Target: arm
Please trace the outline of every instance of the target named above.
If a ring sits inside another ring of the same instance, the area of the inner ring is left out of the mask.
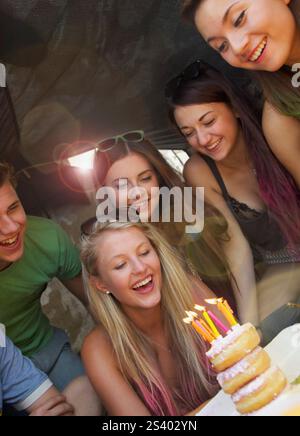
[[[243,235],[239,227],[236,229],[237,222],[232,222],[228,227],[229,241],[223,242],[223,249],[229,265],[233,277],[231,281],[239,313],[239,318],[242,323],[250,322],[257,327],[260,323],[256,282],[253,257],[251,249],[247,241]]]
[[[30,416],[73,416],[73,407],[67,403],[65,397],[59,394],[55,387],[51,387],[48,391],[44,393],[41,397],[30,406],[27,410]]]
[[[80,300],[83,305],[87,306],[87,300],[84,288],[79,250],[73,243],[67,233],[57,224],[52,224],[55,228],[57,240],[57,249],[56,255],[57,267],[56,276],[73,295]]]
[[[240,318],[241,322],[251,322],[255,325],[259,325],[259,316],[254,265],[251,249],[241,230],[239,225],[228,207],[210,170],[200,157],[194,155],[188,162],[185,167],[184,176],[188,186],[196,187],[201,186],[205,186],[205,197],[206,201],[218,209],[223,215],[227,221],[228,227],[229,240],[223,243],[222,248],[232,274],[235,280],[232,280],[232,285],[237,303]]]
[[[66,403],[64,398],[59,396],[59,394],[45,374],[35,367],[32,361],[28,358],[23,356],[20,350],[13,345],[9,338],[5,338],[5,347],[0,348],[0,368],[1,390],[4,394],[3,399],[8,404],[13,405],[18,411],[25,410],[34,416],[55,416],[68,414],[72,414],[72,407]]]
[[[119,369],[109,340],[103,331],[96,329],[86,338],[81,352],[83,361],[86,369],[87,374],[95,390],[99,396],[109,416],[150,416],[150,413],[133,389],[124,378]]]
[[[299,169],[300,153],[300,122],[295,118],[286,116],[280,113],[267,102],[266,102],[264,107],[262,124],[264,133],[268,143],[271,149],[278,159],[282,164],[294,178],[299,188],[300,188],[300,173]]]
[[[199,305],[201,304],[203,305],[205,299],[212,299],[216,298],[216,296],[206,284],[199,277],[191,276],[191,280],[193,284],[193,288],[195,300]]]

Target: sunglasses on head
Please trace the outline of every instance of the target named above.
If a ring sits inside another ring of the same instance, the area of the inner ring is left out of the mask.
[[[121,142],[125,144],[132,142],[136,143],[141,142],[145,139],[145,136],[144,131],[140,130],[136,130],[138,131],[132,131],[104,139],[97,143],[97,151],[101,152],[105,152],[109,151],[115,147],[115,146]]]
[[[165,88],[165,97],[168,99],[172,98],[175,92],[179,89],[181,85],[192,80],[196,80],[200,77],[202,73],[206,72],[207,70],[212,68],[208,64],[203,61],[199,59],[194,62],[187,67],[178,75],[170,80],[167,84]]]

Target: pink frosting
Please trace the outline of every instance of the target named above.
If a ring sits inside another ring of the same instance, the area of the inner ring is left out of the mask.
[[[255,380],[244,387],[237,392],[232,397],[233,402],[236,404],[246,397],[251,395],[258,391],[259,389],[263,387],[271,376],[279,370],[279,368],[277,367],[272,367],[267,371],[259,377],[255,379]]]
[[[230,345],[236,341],[242,334],[253,328],[252,324],[248,323],[242,326],[239,325],[237,326],[229,332],[227,336],[216,339],[213,344],[212,347],[206,354],[209,359],[213,359],[217,356],[223,351]]]
[[[262,351],[262,347],[257,347],[254,351],[247,356],[235,365],[227,370],[221,373],[217,376],[217,379],[222,388],[226,382],[230,380],[243,373],[251,367],[251,365],[249,362],[249,357],[251,357],[255,359],[258,354]]]

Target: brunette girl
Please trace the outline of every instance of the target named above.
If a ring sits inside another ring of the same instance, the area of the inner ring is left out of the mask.
[[[299,78],[300,62],[300,44],[299,3],[295,0],[245,0],[241,1],[227,0],[184,0],[183,5],[183,16],[194,23],[206,42],[222,56],[224,60],[234,67],[246,69],[252,72],[259,80],[262,86],[266,100],[265,102],[262,121],[264,134],[273,152],[293,176],[296,182],[300,187],[300,173],[299,169],[300,151],[299,145],[300,131],[300,82]]]
[[[184,173],[187,185],[206,187],[206,201],[218,208],[227,220],[229,228],[230,243],[225,245],[229,253],[228,258],[229,266],[235,277],[240,293],[239,303],[242,320],[261,321],[290,300],[297,300],[299,296],[300,227],[299,190],[284,161],[279,161],[268,147],[252,108],[245,95],[231,84],[216,70],[201,61],[197,61],[169,83],[167,89],[171,118],[181,132],[196,152],[186,165]],[[257,294],[254,266],[267,266],[267,272]],[[275,333],[293,321],[292,312],[286,314],[279,323],[276,319],[271,326]],[[249,302],[252,311],[249,313]]]

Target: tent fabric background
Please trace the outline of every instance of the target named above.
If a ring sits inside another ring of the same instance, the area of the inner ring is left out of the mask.
[[[0,52],[0,59],[7,67],[8,84],[14,105],[21,136],[20,152],[31,165],[56,159],[60,145],[83,139],[98,139],[132,129],[143,129],[158,147],[164,148],[185,146],[182,139],[169,124],[164,96],[164,87],[167,80],[175,75],[190,62],[200,57],[218,64],[226,71],[231,71],[203,42],[194,29],[180,20],[180,0],[26,0],[1,0],[0,35],[3,42]]]
[[[58,156],[62,145],[81,139],[95,140],[132,129],[144,129],[147,135],[159,148],[185,147],[185,143],[168,122],[164,91],[166,81],[177,74],[190,62],[198,58],[204,59],[219,67],[235,81],[245,82],[244,73],[232,69],[219,59],[218,55],[205,45],[196,31],[190,26],[181,22],[179,14],[181,0],[0,0],[0,61],[7,66],[7,79],[13,106],[7,89],[0,89],[0,157],[15,163],[19,151],[19,167],[54,161]],[[77,242],[81,223],[95,212],[94,202],[78,205],[78,198],[72,198],[53,174],[51,179],[46,171],[53,171],[53,166],[40,168],[32,177],[22,181],[19,186],[22,202],[30,213],[49,216],[61,224]],[[75,348],[79,350],[83,339],[93,323],[83,308],[59,283],[52,284],[43,296],[43,305],[53,324],[68,330]],[[300,0],[292,0],[294,7]]]

